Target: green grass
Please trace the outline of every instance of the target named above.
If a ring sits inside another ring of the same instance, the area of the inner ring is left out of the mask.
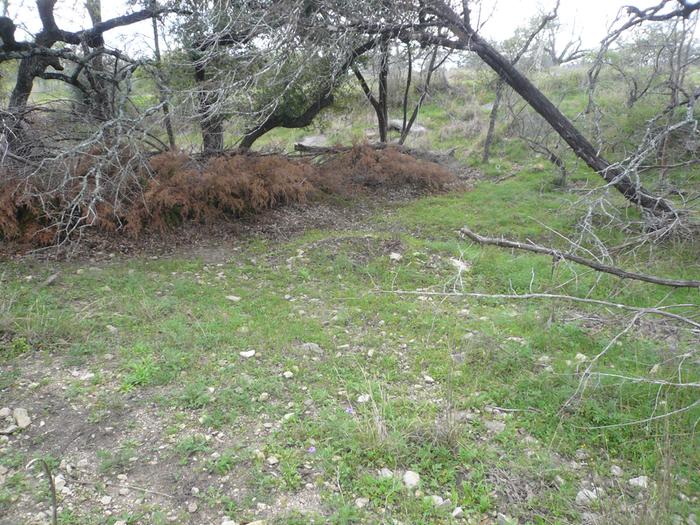
[[[176,450],[180,457],[183,464],[187,464],[191,457],[199,453],[204,453],[210,450],[206,440],[203,436],[196,435],[194,436],[190,436],[179,441],[176,446]]]
[[[77,350],[87,363],[98,362],[106,351],[115,355],[117,374],[111,397],[148,396],[164,409],[195,417],[182,422],[198,433],[210,428],[232,431],[261,420],[274,423],[261,443],[245,445],[205,461],[205,469],[216,477],[239,471],[255,473],[246,484],[264,502],[271,493],[296,493],[310,482],[321,494],[331,522],[348,523],[371,517],[382,508],[398,519],[413,522],[450,523],[450,512],[406,492],[400,480],[379,478],[379,469],[419,471],[423,496],[439,494],[475,517],[499,508],[493,472],[508,471],[525,480],[542,470],[569,480],[562,489],[553,486],[538,493],[535,508],[564,520],[575,520],[579,510],[571,503],[578,487],[577,474],[555,463],[547,449],[568,458],[583,448],[596,457],[602,472],[608,462],[623,464],[631,472],[656,476],[667,454],[672,454],[676,476],[690,480],[686,493],[698,489],[698,453],[690,434],[698,411],[681,414],[668,421],[608,429],[598,427],[628,423],[652,414],[658,394],[670,410],[692,403],[692,392],[607,379],[590,388],[572,412],[559,411],[577,387],[575,355],[594,356],[624,325],[617,314],[594,330],[568,316],[594,314],[596,310],[563,304],[433,299],[384,293],[392,289],[453,288],[455,269],[449,258],[462,258],[471,267],[463,277],[464,289],[488,292],[544,291],[571,278],[571,270],[561,266],[554,271],[548,258],[475,247],[456,234],[463,223],[480,232],[554,241],[538,220],[566,232],[574,218],[560,212],[570,204],[567,195],[542,185],[552,174],[535,168],[495,186],[485,181],[470,192],[427,197],[398,207],[392,214],[376,216],[371,232],[312,232],[283,244],[253,243],[239,251],[234,261],[219,267],[194,260],[128,260],[77,274],[75,264],[61,264],[62,280],[38,295],[21,277],[27,270],[6,263],[16,314],[30,306],[42,320],[23,319],[17,324],[18,341],[37,341],[27,352],[52,352],[59,360]],[[599,367],[634,376],[647,374],[665,347],[661,339],[630,334],[608,352]],[[621,283],[603,276],[590,296],[638,305],[690,301],[697,292],[660,290],[642,283]],[[447,397],[456,411],[482,410],[487,404],[519,411],[505,420],[507,430],[490,441],[482,419],[444,429]],[[211,454],[213,446],[197,433],[175,439],[174,452],[183,468],[194,468],[193,458]],[[131,459],[138,444],[127,441],[114,451],[97,452],[101,473],[138,469]],[[649,270],[698,278],[698,268],[681,262],[686,250],[663,258]],[[379,249],[364,257],[358,246],[377,246],[385,241],[398,242],[404,258],[397,264]],[[213,505],[251,513],[247,499],[233,500],[214,493],[207,500]],[[583,294],[590,289],[595,276],[586,275],[560,289],[562,293]],[[518,434],[524,432],[546,445],[534,456],[526,456]],[[299,342],[317,342],[325,351],[303,357]],[[678,434],[672,450],[659,449],[659,434]],[[253,445],[280,461],[273,468],[250,451]],[[686,512],[689,504],[672,498],[674,512]],[[544,372],[538,358],[549,355],[552,372]],[[369,497],[368,507],[354,508],[353,498]],[[510,513],[529,517],[527,507],[514,505]],[[78,398],[92,396],[89,385],[72,393]],[[88,300],[94,303],[91,317],[79,315]],[[436,381],[429,395],[422,377],[427,374]],[[255,348],[256,357],[244,360],[238,352]],[[324,485],[338,485],[350,504]],[[94,403],[95,422],[108,404]],[[5,363],[16,368],[16,352],[5,356]],[[676,371],[662,367],[659,377],[672,378]],[[371,394],[372,402],[356,403],[361,394]],[[234,304],[224,297],[234,293],[243,299]],[[118,338],[105,329],[106,323],[117,327]],[[309,479],[306,464],[316,475]]]
[[[153,447],[163,445],[175,478],[197,478],[200,507],[244,521],[258,518],[258,503],[271,504],[307,491],[318,495],[321,507],[282,511],[278,523],[307,523],[311,514],[328,523],[452,523],[451,510],[460,505],[469,518],[479,520],[494,512],[505,512],[525,523],[579,522],[581,510],[573,501],[587,475],[607,476],[611,464],[621,465],[627,476],[649,475],[660,489],[648,493],[649,508],[668,513],[638,518],[643,523],[661,522],[672,513],[687,516],[698,504],[681,497],[700,493],[700,453],[694,431],[700,409],[639,425],[632,422],[687,406],[697,398],[692,390],[600,377],[571,405],[565,405],[579,386],[577,355],[594,356],[625,327],[629,317],[618,311],[559,302],[516,302],[394,293],[404,291],[550,292],[583,296],[641,306],[698,302],[696,290],[669,290],[553,263],[550,258],[473,245],[458,234],[464,224],[482,234],[534,240],[561,248],[568,247],[552,230],[573,236],[580,213],[575,194],[555,187],[553,168],[514,141],[500,140],[492,160],[482,165],[464,137],[452,137],[464,161],[485,175],[472,189],[379,206],[375,215],[351,231],[315,230],[287,240],[242,239],[226,263],[210,263],[182,254],[173,258],[116,260],[100,266],[84,263],[1,263],[0,325],[14,334],[10,343],[0,343],[0,389],[4,392],[23,392],[23,363],[33,359],[65,371],[77,366],[96,373],[89,383],[71,378],[61,396],[88,409],[88,423],[99,429],[119,415],[151,407],[158,443],[138,441],[138,423],[131,422],[116,446],[93,451],[100,476],[126,471],[135,476]],[[672,356],[693,350],[698,340],[646,319],[609,350],[597,365],[600,371],[633,377],[647,376],[658,362],[655,378],[676,382],[678,361]],[[657,249],[650,258],[620,258],[617,263],[630,269],[682,278],[700,278],[696,243],[680,242]],[[14,472],[0,491],[0,512],[14,507],[18,495],[32,487],[20,470],[27,456],[7,454],[0,461]],[[430,102],[418,120],[430,129],[427,145],[438,143],[440,128],[449,122],[448,110]],[[286,145],[315,130],[281,130],[265,140]],[[91,523],[89,504],[85,507],[64,510],[64,523]],[[164,521],[162,509],[141,507],[123,519]],[[420,493],[406,490],[399,477],[406,468],[421,473]],[[547,89],[566,90],[577,82],[572,78],[541,79]],[[697,362],[686,360],[682,379],[689,383],[700,378]],[[597,183],[584,168],[573,169],[571,184]],[[618,486],[609,490],[611,509],[630,494]],[[569,465],[581,450],[594,460],[578,471]],[[450,507],[437,508],[425,498],[434,494],[450,500]],[[534,489],[536,496],[504,501],[503,486],[517,496]],[[621,232],[602,230],[603,239],[613,244],[624,239]],[[569,114],[580,110],[582,99],[571,96],[564,108]],[[49,287],[35,286],[58,269],[62,278]],[[624,124],[631,130],[644,119],[643,108]],[[497,436],[487,429],[494,418],[506,425]],[[239,493],[219,488],[224,479],[236,481]],[[454,260],[462,260],[468,268],[457,281]],[[464,89],[481,86],[482,79],[462,79]],[[509,409],[501,419],[488,413],[491,406]],[[306,341],[321,345],[322,353],[303,349]],[[351,126],[354,134],[365,127],[358,117]],[[382,467],[394,471],[396,478],[380,477]],[[355,499],[369,498],[369,505],[358,509]],[[474,104],[486,103],[486,95],[475,93]],[[395,250],[403,255],[397,263],[388,257]],[[253,349],[256,357],[244,358],[239,352]],[[697,171],[675,175],[697,179]],[[663,481],[665,468],[671,468],[671,480]]]
[[[120,445],[116,450],[99,450],[96,455],[99,461],[99,470],[104,473],[112,471],[122,471],[130,469],[134,462],[130,460],[137,457],[137,449],[139,444],[131,440],[127,440]]]

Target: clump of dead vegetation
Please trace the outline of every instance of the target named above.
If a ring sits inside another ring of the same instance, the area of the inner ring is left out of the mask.
[[[455,179],[454,175],[439,164],[419,159],[396,148],[375,149],[368,144],[355,146],[347,151],[332,156],[320,165],[320,173],[321,177],[315,181],[319,188],[330,193],[344,193],[356,191],[361,188],[374,189],[382,188],[391,189],[410,187],[427,191],[439,191]]]
[[[154,176],[148,181],[141,200],[129,209],[125,217],[127,231],[135,235],[148,228],[164,230],[188,220],[204,222],[210,222],[226,216],[237,216],[254,213],[288,203],[303,203],[314,189],[310,181],[314,175],[314,168],[308,162],[277,156],[262,156],[234,155],[210,158],[203,166],[198,166],[185,155],[167,153],[155,157],[151,162]]]
[[[439,191],[456,178],[439,164],[418,159],[395,148],[375,149],[368,145],[358,145],[318,162],[306,157],[229,153],[200,160],[180,152],[161,153],[130,167],[128,173],[113,166],[101,171],[94,165],[98,156],[79,159],[72,164],[73,172],[66,177],[72,184],[59,187],[48,180],[56,174],[43,176],[39,173],[23,178],[6,174],[0,186],[0,239],[44,246],[65,241],[88,227],[105,232],[123,233],[135,237],[147,230],[166,231],[189,221],[207,223],[259,213],[265,210],[291,203],[305,203],[312,197],[330,194],[350,195],[363,191],[391,190],[407,187],[421,191]]]

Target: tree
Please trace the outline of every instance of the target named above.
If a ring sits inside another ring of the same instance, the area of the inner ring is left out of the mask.
[[[261,137],[276,127],[296,128],[308,126],[320,111],[332,104],[334,92],[347,77],[347,72],[357,58],[377,45],[375,38],[363,37],[353,32],[336,33],[336,12],[326,9],[324,2],[285,1],[212,3],[201,0],[189,0],[180,6],[194,13],[179,22],[175,29],[182,47],[190,57],[196,80],[192,98],[197,101],[193,116],[201,125],[205,154],[214,154],[223,150],[223,131],[225,122],[232,118],[245,130],[239,142],[240,149],[248,149]]]
[[[468,0],[463,0],[461,16],[443,0],[438,0],[428,3],[419,2],[412,5],[414,16],[408,25],[401,20],[407,11],[407,5],[401,5],[401,16],[392,23],[382,22],[371,24],[358,21],[347,26],[361,28],[366,32],[378,34],[399,28],[399,37],[412,39],[425,44],[437,44],[450,48],[471,51],[477,54],[483,62],[492,69],[538,113],[545,119],[570,147],[576,155],[628,200],[638,205],[653,216],[678,215],[671,204],[665,199],[652,194],[630,177],[628,173],[606,160],[591,143],[553,103],[526,77],[478,33],[472,25]],[[678,17],[687,18],[700,9],[700,1],[677,0],[675,9],[669,9],[669,0],[664,0],[661,4],[645,10],[632,9],[632,18],[625,27],[632,27],[648,20],[667,19]],[[452,37],[444,37],[436,35],[435,28],[448,29]]]
[[[176,148],[176,142],[171,119],[170,108],[170,103],[168,93],[167,83],[163,76],[162,69],[162,60],[160,46],[160,34],[158,24],[158,19],[154,16],[152,19],[152,25],[154,45],[154,52],[157,71],[156,80],[160,101],[163,107],[164,118],[164,122],[170,148],[173,152]],[[157,10],[157,0],[152,0],[151,9]]]
[[[99,0],[87,0],[86,5],[93,24],[90,28],[73,32],[64,30],[57,25],[54,12],[57,0],[36,0],[36,6],[42,26],[32,42],[16,42],[14,35],[16,27],[12,20],[5,18],[0,19],[0,35],[3,43],[0,47],[0,61],[19,60],[17,78],[9,99],[8,107],[3,119],[5,133],[10,151],[21,156],[28,153],[29,138],[26,127],[26,118],[28,110],[28,101],[36,78],[63,81],[85,91],[78,78],[79,73],[84,72],[92,82],[93,94],[93,101],[104,110],[106,101],[98,99],[104,94],[104,77],[100,72],[103,55],[107,54],[121,58],[121,53],[106,50],[103,45],[103,34],[115,28],[132,24],[171,11],[171,9],[145,9],[104,21],[101,20]],[[77,64],[77,74],[66,75],[61,60],[67,60]],[[85,53],[81,58],[69,45],[81,47]],[[54,49],[55,44],[65,44],[62,49]],[[55,71],[47,71],[51,67]]]
[[[378,71],[378,97],[375,97],[370,87],[362,73],[358,64],[352,64],[352,70],[358,81],[364,94],[376,113],[380,143],[386,143],[388,134],[388,86],[389,64],[389,43],[387,38],[382,36],[380,40],[379,50]]]
[[[544,49],[551,65],[556,67],[579,60],[586,56],[589,51],[582,47],[582,41],[580,37],[571,36],[560,49],[559,45],[560,29],[559,24],[554,24],[548,31],[546,42],[544,44]]]
[[[282,94],[272,94],[272,98],[277,102],[275,109],[260,122],[247,130],[240,142],[240,147],[245,150],[249,149],[257,139],[272,130],[279,127],[288,128],[301,128],[310,125],[318,114],[334,102],[334,92],[345,79],[348,70],[359,57],[377,45],[377,40],[369,39],[355,48],[348,50],[343,50],[328,57],[322,54],[317,55],[314,65],[306,71],[310,76],[295,76],[294,82],[285,88]]]
[[[387,62],[389,43],[395,41],[430,48],[472,52],[497,73],[501,83],[515,90],[553,129],[575,154],[625,197],[654,216],[676,215],[670,202],[647,191],[633,175],[602,157],[597,149],[515,65],[537,33],[532,33],[509,59],[487,42],[472,23],[468,0],[458,6],[447,0],[418,0],[351,2],[332,0],[263,0],[259,2],[192,0],[173,1],[169,8],[160,8],[151,0],[142,0],[147,7],[106,21],[100,21],[98,0],[88,0],[93,23],[91,28],[72,32],[59,28],[54,17],[55,0],[36,0],[42,28],[32,41],[19,42],[14,38],[15,24],[9,19],[0,19],[0,60],[20,60],[19,73],[3,120],[11,151],[21,156],[30,139],[25,129],[29,97],[35,77],[64,81],[83,91],[96,109],[96,118],[111,121],[114,111],[101,100],[107,85],[115,93],[120,81],[146,62],[136,61],[104,46],[102,35],[111,29],[170,13],[179,13],[172,30],[178,39],[180,56],[189,57],[185,65],[193,74],[192,87],[178,95],[191,107],[191,117],[201,126],[204,153],[219,153],[224,147],[224,124],[231,118],[244,130],[239,146],[249,149],[257,139],[276,127],[301,127],[309,125],[320,111],[332,104],[335,90],[345,81],[358,58],[377,48],[381,59],[377,120],[387,122]],[[625,31],[648,21],[686,20],[700,10],[700,1],[668,0],[646,9],[628,8],[629,18],[604,41],[606,47]],[[404,134],[410,121],[404,96]],[[157,111],[168,107],[162,90]],[[74,65],[72,72],[65,72],[66,62]],[[106,68],[108,62],[124,66]]]
[[[411,47],[410,41],[406,45],[408,61],[407,70],[407,75],[402,106],[403,110],[403,117],[401,129],[401,133],[398,144],[403,145],[408,136],[429,91],[432,76],[444,63],[450,55],[450,51],[439,61],[437,61],[439,46],[433,46],[428,53],[428,61],[427,68],[425,68],[425,59],[423,64],[425,77],[418,100],[409,118],[408,113],[409,92],[411,87],[413,63]]]

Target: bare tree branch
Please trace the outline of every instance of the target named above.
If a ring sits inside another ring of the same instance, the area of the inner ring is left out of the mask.
[[[466,236],[479,244],[492,245],[507,248],[518,249],[540,254],[549,255],[557,259],[565,259],[594,269],[598,271],[611,274],[624,279],[630,279],[642,281],[665,286],[680,288],[696,288],[700,291],[700,281],[692,280],[685,280],[667,279],[639,273],[630,272],[573,254],[564,252],[532,243],[525,244],[520,242],[494,238],[484,237],[472,231],[468,227],[464,226],[460,231]]]

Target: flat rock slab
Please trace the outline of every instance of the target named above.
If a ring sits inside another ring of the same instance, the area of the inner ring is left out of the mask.
[[[403,125],[403,119],[389,119],[388,123],[388,130],[392,131],[396,131],[401,132]],[[414,134],[423,134],[427,132],[427,128],[421,125],[414,123],[410,129],[409,133]]]
[[[304,146],[311,147],[325,147],[329,145],[328,138],[324,135],[313,135],[309,136],[306,136],[298,143]]]

